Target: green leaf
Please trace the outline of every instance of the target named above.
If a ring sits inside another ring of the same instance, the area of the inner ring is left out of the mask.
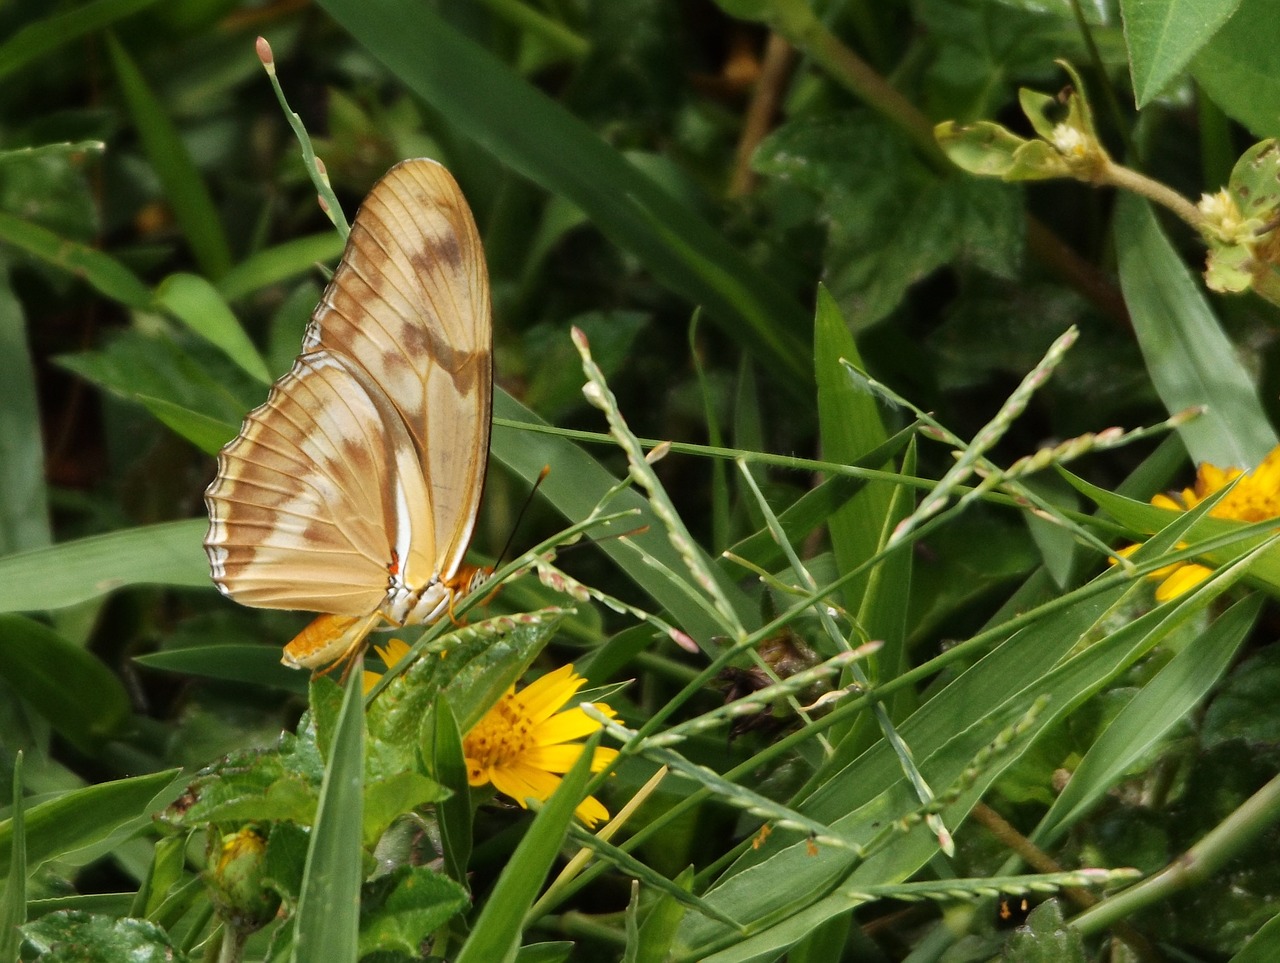
[[[1191,60],[1240,6],[1242,0],[1120,0],[1137,108],[1141,109],[1149,104]]]
[[[128,585],[147,584],[193,587],[211,587],[207,560],[201,548],[201,539],[209,524],[201,518],[112,532],[0,558],[0,612],[35,611],[62,608],[99,597]]]
[[[187,327],[219,348],[244,371],[262,384],[270,384],[272,379],[263,359],[237,319],[215,287],[202,277],[188,274],[174,274],[165,279],[156,289],[156,303],[184,323]]]
[[[184,674],[260,686],[267,686],[303,696],[308,690],[307,674],[284,666],[280,661],[280,651],[276,646],[255,644],[228,644],[174,649],[133,656],[133,661],[148,667]]]
[[[0,674],[24,700],[51,724],[55,730],[84,752],[91,754],[107,739],[119,735],[132,717],[129,695],[114,673],[94,655],[64,639],[46,626],[19,615],[0,614]]]
[[[24,753],[20,750],[14,756],[12,811],[10,819],[12,830],[11,857],[8,875],[0,904],[0,960],[19,960],[19,928],[26,920],[26,906],[27,846],[24,820],[25,810],[23,768]]]
[[[295,933],[291,959],[295,963],[307,963],[320,957],[345,960],[357,958],[361,883],[364,877],[362,845],[364,753],[364,714],[361,673],[352,671],[346,683],[346,691],[322,785],[315,826],[312,831],[305,874],[295,920]]]
[[[323,7],[398,78],[465,134],[517,172],[578,205],[608,238],[640,259],[664,285],[705,308],[709,317],[739,340],[791,390],[802,395],[811,378],[803,336],[810,321],[796,301],[729,244],[721,232],[674,199],[585,124],[450,25],[428,5],[405,6],[395,0],[324,0]]]
[[[823,459],[828,461],[847,464],[886,441],[887,436],[875,397],[852,382],[840,361],[844,359],[861,368],[861,357],[837,305],[825,287],[819,285],[815,329],[815,375],[818,388],[818,407]],[[827,521],[840,573],[849,572],[877,552],[885,535],[893,486],[873,483],[867,485]],[[868,571],[857,581],[847,584],[842,593],[849,611],[856,612],[861,605],[871,575]]]
[[[1026,924],[1011,936],[1006,947],[1006,958],[1024,963],[1085,963],[1086,958],[1082,936],[1076,929],[1064,923],[1061,910],[1056,899],[1051,899],[1036,907],[1029,915]]]
[[[22,928],[24,937],[40,954],[40,959],[49,963],[110,963],[127,960],[131,963],[186,963],[190,958],[178,949],[167,934],[158,926],[150,921],[137,919],[118,919],[72,910],[53,912]]]
[[[1207,412],[1177,429],[1194,461],[1252,469],[1278,442],[1254,387],[1200,289],[1157,224],[1147,202],[1125,194],[1118,200],[1114,231],[1122,288],[1149,374],[1170,415],[1193,406],[1206,406]]]
[[[233,267],[218,281],[217,288],[226,301],[231,302],[268,286],[314,270],[317,263],[327,263],[337,260],[343,251],[344,241],[335,230],[294,239],[255,253]]]
[[[49,860],[68,857],[106,839],[124,828],[140,829],[150,824],[150,812],[174,796],[178,788],[173,780],[180,770],[172,770],[108,782],[65,793],[50,801],[27,807],[24,816],[28,866],[33,870]],[[10,870],[14,832],[12,819],[0,822],[0,873],[7,874]],[[165,793],[166,799],[156,798]]]
[[[1193,64],[1193,74],[1198,84],[1227,115],[1245,125],[1259,138],[1280,135],[1280,78],[1275,69],[1275,51],[1280,48],[1280,18],[1276,18],[1273,0],[1242,0],[1236,12],[1201,50]]]
[[[64,46],[71,44],[83,36],[155,4],[158,0],[96,0],[75,6],[60,14],[41,17],[12,34],[0,47],[0,79],[7,77],[30,62]]]
[[[160,180],[166,198],[203,272],[216,280],[229,271],[232,261],[230,247],[208,190],[177,130],[168,116],[164,105],[151,89],[123,46],[113,35],[108,35],[108,46],[114,67],[135,125],[152,166]]]
[[[428,868],[402,866],[376,880],[367,887],[359,943],[359,959],[378,950],[401,953],[410,958],[418,958],[424,941],[470,903],[467,893],[458,883]]]
[[[238,427],[233,423],[198,412],[168,400],[144,395],[137,395],[135,399],[145,406],[160,422],[207,454],[216,455],[220,449],[238,434]]]
[[[472,846],[472,809],[461,733],[448,699],[438,697],[431,715],[430,744],[423,746],[425,758],[430,760],[432,773],[439,782],[450,790],[450,795],[436,807],[444,852],[444,861],[450,877],[465,885]]]
[[[1134,762],[1140,759],[1157,741],[1194,711],[1232,663],[1256,621],[1264,598],[1256,594],[1236,604],[1167,663],[1110,723],[1079,764],[1030,839],[1044,848],[1099,802]]]
[[[1270,963],[1280,955],[1280,913],[1270,919],[1250,937],[1243,949],[1232,957],[1229,963]]]
[[[0,242],[5,242],[75,276],[82,278],[100,293],[131,308],[146,308],[151,300],[151,291],[136,275],[121,263],[105,253],[88,246],[61,236],[35,223],[0,211]]]
[[[599,742],[598,732],[587,743],[574,766],[564,777],[558,788],[540,809],[498,879],[455,963],[485,963],[507,959],[518,944],[525,916],[542,886],[562,843],[577,806],[584,796],[594,751]]]
[[[448,791],[437,782],[415,771],[406,770],[383,777],[367,780],[364,795],[364,818],[363,841],[371,848],[397,818],[428,803],[437,802],[448,796]]]
[[[4,384],[4,403],[0,407],[0,514],[0,554],[42,547],[51,541],[44,471],[43,445],[31,354],[28,348],[23,307],[13,294],[6,265],[0,260],[0,384]]]

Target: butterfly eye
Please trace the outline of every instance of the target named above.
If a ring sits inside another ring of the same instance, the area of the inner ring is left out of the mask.
[[[341,260],[308,325],[301,354],[219,456],[218,475],[205,493],[211,521],[205,543],[214,582],[224,594],[251,606],[315,611],[324,614],[286,648],[285,663],[314,669],[360,650],[366,633],[380,622],[432,621],[442,615],[454,586],[473,576],[462,562],[475,526],[487,463],[492,401],[492,334],[488,277],[476,224],[455,180],[436,162],[419,158],[400,163],[374,186],[356,216]]]

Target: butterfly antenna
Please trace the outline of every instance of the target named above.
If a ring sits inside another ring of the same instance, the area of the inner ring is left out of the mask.
[[[500,568],[503,563],[507,558],[522,521],[530,507],[538,490],[550,471],[550,465],[544,465],[532,486],[518,514],[507,541],[493,566],[494,571]]]

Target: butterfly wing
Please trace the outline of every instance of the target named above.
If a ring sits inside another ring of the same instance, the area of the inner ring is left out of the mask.
[[[303,349],[320,346],[353,358],[371,373],[398,409],[418,451],[428,491],[435,541],[414,538],[415,553],[404,559],[406,581],[414,585],[435,574],[448,581],[457,570],[470,541],[482,493],[488,452],[492,396],[492,334],[489,286],[481,242],[472,215],[455,181],[443,167],[429,160],[408,160],[394,167],[368,196],[355,220],[346,252],[309,325]],[[408,234],[419,238],[415,244],[393,243]]]
[[[241,432],[219,455],[219,474],[206,493],[211,523],[205,542],[214,581],[223,592],[246,604],[362,616],[380,608],[393,581],[411,588],[453,577],[469,542],[483,486],[491,411],[491,336],[488,284],[478,232],[457,184],[437,163],[416,159],[396,166],[375,186],[358,213],[341,262],[311,320],[299,360],[273,388],[267,402],[248,416]]]
[[[407,539],[407,506],[427,503],[415,450],[399,416],[380,388],[342,356],[322,350],[304,354],[273,388],[266,403],[249,414],[239,436],[220,453],[218,477],[205,494],[211,522],[206,544],[215,584],[242,603],[262,607],[312,610],[351,616],[366,615],[378,609],[388,590],[388,565]]]

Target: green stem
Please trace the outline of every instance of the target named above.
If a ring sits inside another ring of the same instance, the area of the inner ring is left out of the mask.
[[[565,26],[518,0],[483,0],[484,4],[505,21],[519,29],[537,37],[549,46],[563,53],[575,61],[583,60],[590,51],[590,42]]]
[[[1179,858],[1150,878],[1105,900],[1072,920],[1072,925],[1086,935],[1095,933],[1179,891],[1201,883],[1219,870],[1231,859],[1256,843],[1257,839],[1280,819],[1280,775],[1270,781]]]
[[[1184,197],[1166,185],[1129,168],[1108,161],[1098,178],[1100,182],[1135,193],[1167,208],[1199,232],[1202,228],[1204,219],[1198,208]]]

